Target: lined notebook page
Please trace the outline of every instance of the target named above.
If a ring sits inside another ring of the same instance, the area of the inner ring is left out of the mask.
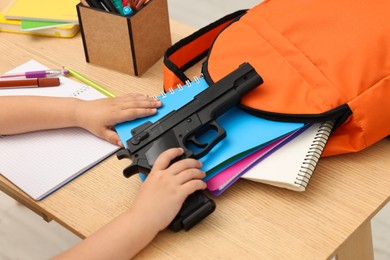
[[[0,173],[9,180],[34,199],[39,200],[46,196],[118,150],[117,146],[111,144],[80,128],[68,128],[63,129],[40,131],[23,134],[3,136],[0,139]],[[24,89],[14,89],[0,90],[0,95],[31,95],[54,96],[66,97],[71,96],[89,100],[106,97],[91,87],[78,83],[70,78],[60,77],[61,84],[59,87]],[[35,61],[30,61],[13,70],[12,73],[35,70],[48,69]]]
[[[319,160],[333,127],[333,122],[329,121],[330,122],[315,123],[289,142],[263,160],[251,167],[241,178],[264,183],[279,187],[285,188],[297,191],[305,191],[307,186]]]

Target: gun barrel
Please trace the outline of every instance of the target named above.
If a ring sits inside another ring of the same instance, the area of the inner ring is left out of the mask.
[[[263,83],[263,80],[257,72],[252,68],[248,68],[249,70],[247,74],[237,80],[237,87],[236,89],[239,93],[240,98],[242,96],[251,90]],[[245,63],[249,66],[252,67],[249,63]]]

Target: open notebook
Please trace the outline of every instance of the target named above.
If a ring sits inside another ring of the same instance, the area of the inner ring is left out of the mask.
[[[0,139],[0,174],[17,186],[27,194],[36,200],[40,200],[98,163],[118,150],[119,147],[111,144],[80,128],[67,128],[64,129],[40,131],[23,134],[3,136]],[[93,88],[79,83],[69,78],[60,77],[61,85],[57,87],[14,89],[0,89],[0,96],[11,95],[34,95],[64,97],[74,97],[82,99],[89,100],[104,98],[105,96]],[[10,71],[10,73],[49,69],[37,62],[32,60]]]

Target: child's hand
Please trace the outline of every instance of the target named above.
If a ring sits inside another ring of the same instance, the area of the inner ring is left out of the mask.
[[[120,215],[106,225],[74,247],[58,256],[56,259],[131,259],[140,251],[151,242],[158,232],[166,228],[172,221],[177,214],[187,196],[198,190],[206,188],[206,183],[200,179],[205,177],[205,173],[200,170],[201,163],[194,159],[184,159],[170,165],[173,159],[183,154],[183,149],[179,148],[172,148],[162,153],[157,159],[152,170],[140,188],[132,206],[129,210]]]
[[[121,146],[123,146],[117,134],[113,129],[116,124],[138,118],[152,115],[156,113],[158,107],[162,105],[158,99],[141,94],[127,94],[127,95],[119,97],[94,100],[90,101],[80,102],[76,110],[77,125],[106,140],[114,144]]]
[[[153,228],[160,230],[165,229],[172,221],[179,211],[187,196],[198,190],[202,190],[206,188],[206,183],[200,180],[206,176],[204,172],[200,170],[201,162],[194,159],[185,159],[178,161],[171,165],[171,161],[177,157],[183,155],[183,148],[174,148],[166,151],[158,157],[149,175],[141,186],[133,205],[132,210],[133,214],[135,214]]]

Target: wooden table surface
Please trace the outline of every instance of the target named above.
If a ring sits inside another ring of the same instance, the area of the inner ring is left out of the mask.
[[[244,180],[240,180],[219,197],[215,198],[217,206],[216,211],[198,225],[188,232],[173,233],[168,230],[161,232],[151,244],[136,257],[140,259],[300,259],[326,259],[338,254],[338,258],[368,259],[372,258],[372,252],[370,220],[390,199],[390,139],[385,139],[359,153],[335,156],[321,159],[306,191],[301,193]],[[86,237],[124,211],[129,208],[140,184],[139,178],[123,178],[122,170],[130,161],[120,160],[112,156],[40,202],[35,202],[0,175],[0,189],[48,220],[54,220],[82,238]],[[158,62],[145,74],[139,78],[86,63],[80,34],[73,38],[67,39],[5,33],[0,33],[0,74],[5,72],[29,60],[34,59],[50,68],[71,67],[92,79],[118,95],[129,92],[139,92],[157,95],[162,91],[162,59]],[[171,21],[172,40],[176,41],[192,32],[193,28]],[[200,75],[200,69],[197,65],[187,75]],[[0,10],[4,7],[5,3],[0,3]]]

